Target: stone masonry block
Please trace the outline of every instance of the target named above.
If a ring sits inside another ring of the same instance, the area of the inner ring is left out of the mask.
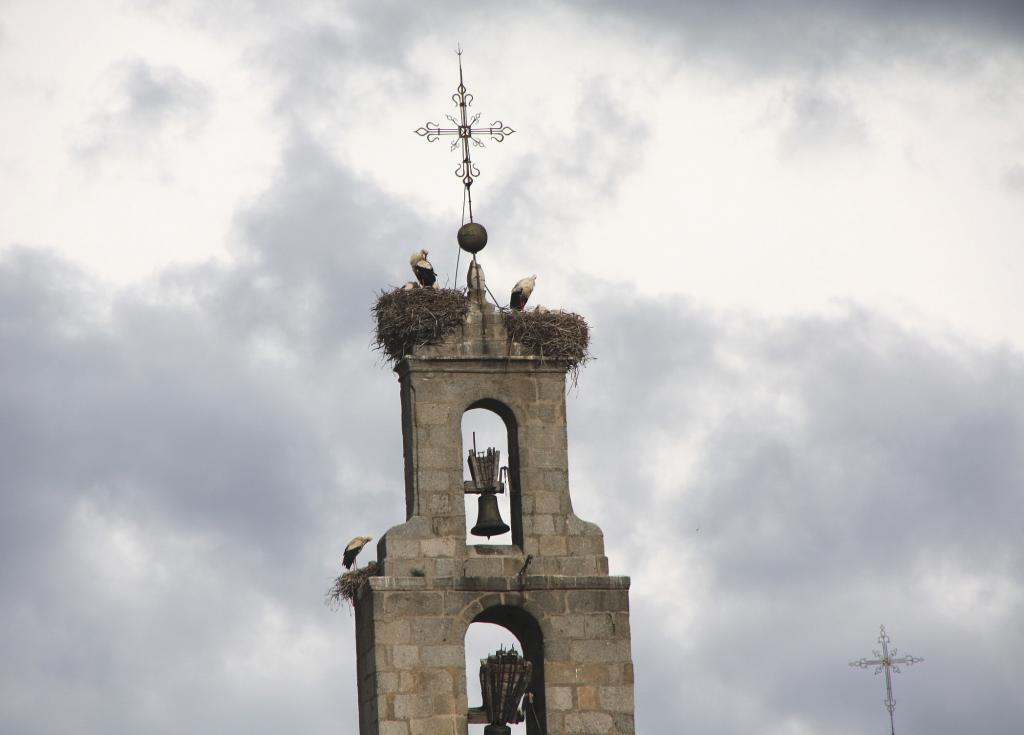
[[[614,724],[612,715],[601,712],[576,712],[565,714],[565,732],[574,735],[603,735],[611,732]]]
[[[442,425],[447,426],[451,424],[453,411],[451,404],[443,403],[430,403],[418,402],[416,405],[416,421],[417,425]]]
[[[566,535],[566,517],[564,513],[560,513],[552,515],[552,520],[555,534],[562,535]]]
[[[528,516],[534,512],[534,493],[520,493],[515,496],[519,501],[523,515]]]
[[[421,542],[423,554],[430,557],[450,557],[455,555],[456,551],[456,539],[449,537],[428,539]]]
[[[610,679],[611,683],[627,684],[631,685],[634,684],[634,668],[632,662],[626,662],[615,665],[610,665],[610,671],[612,675]]]
[[[559,509],[563,512],[568,512],[568,472],[563,468],[559,469],[547,469],[542,472],[540,481],[537,486],[538,491],[541,487],[544,491],[556,493],[559,503]]]
[[[505,597],[500,593],[491,593],[482,595],[478,599],[482,609],[484,609],[505,603]]]
[[[475,595],[469,595],[459,592],[447,592],[445,599],[445,614],[451,616],[461,615],[465,609],[466,614],[469,619],[474,617],[482,610],[482,606],[479,600],[475,599]]]
[[[396,693],[414,693],[420,691],[420,675],[415,671],[401,671],[399,678],[399,691]]]
[[[585,616],[585,638],[610,638],[615,636],[615,623],[614,614],[605,612],[589,614]]]
[[[598,709],[598,689],[594,686],[581,686],[576,688],[577,708],[581,710],[594,710]]]
[[[399,687],[399,677],[397,673],[393,672],[382,672],[376,675],[376,683],[377,691],[381,694],[392,694],[397,692]]]
[[[571,638],[581,638],[585,636],[585,623],[584,616],[578,615],[562,615],[549,617],[549,624],[555,636],[562,639]]]
[[[448,515],[432,517],[431,526],[435,536],[464,537],[465,531],[465,515]]]
[[[548,615],[557,615],[563,613],[566,609],[566,593],[564,590],[552,589],[547,590],[530,590],[528,593],[530,599],[545,610]]]
[[[560,418],[559,405],[553,402],[535,402],[528,405],[528,417],[543,422],[551,422],[556,421]]]
[[[468,709],[468,706],[459,706],[457,698],[454,696],[452,691],[440,693],[434,693],[431,695],[435,714],[450,714]]]
[[[428,718],[415,720],[410,723],[410,735],[457,735],[457,720],[455,716],[447,715],[441,715]]]
[[[454,678],[451,672],[446,669],[430,669],[423,672],[421,676],[421,683],[422,689],[425,693],[453,695],[454,690]]]
[[[592,640],[584,639],[572,641],[570,645],[570,654],[573,660],[584,663],[596,663],[628,661],[630,657],[630,645],[628,640]]]
[[[411,619],[411,639],[420,644],[432,644],[445,642],[450,632],[452,622],[446,617],[423,617]]]
[[[566,660],[570,659],[570,640],[566,639],[550,640],[546,643],[545,650],[545,654],[553,660]]]
[[[391,650],[392,655],[391,659],[393,667],[400,670],[408,670],[418,667],[420,660],[420,647],[416,645],[394,645]]]
[[[388,539],[387,548],[388,558],[396,557],[399,558],[413,558],[421,556],[420,549],[420,541],[415,539]]]
[[[453,577],[461,574],[462,560],[454,558],[452,559],[439,559],[435,560],[435,570],[434,575],[440,577]]]
[[[449,425],[427,425],[417,422],[417,437],[421,454],[420,458],[421,462],[423,449],[437,449],[449,454],[456,453],[461,455],[461,432]]]
[[[438,446],[421,443],[416,451],[418,462],[419,478],[421,485],[434,489],[440,489],[449,484],[455,475],[451,468],[461,469],[461,461],[453,462],[453,458],[458,456],[456,449],[445,446]],[[427,476],[428,471],[439,474],[444,473],[445,477]]]
[[[545,666],[545,679],[547,684],[575,684],[581,681],[582,668],[573,662],[559,661],[549,660]]]
[[[464,564],[464,575],[467,577],[490,577],[503,576],[504,568],[502,557],[484,557],[482,558],[467,558]]]
[[[568,711],[573,709],[573,690],[571,687],[559,686],[547,687],[547,706],[549,710],[555,710]]]
[[[620,612],[612,614],[613,628],[613,635],[622,638],[629,638],[631,635],[631,627],[629,613]]]
[[[417,474],[417,480],[421,497],[427,492],[451,492],[455,489],[461,487],[461,480],[460,465],[456,463],[453,469],[450,458],[441,458],[435,463],[426,464],[421,462]]]
[[[568,592],[567,597],[568,609],[573,612],[616,612],[628,610],[628,594],[626,590],[573,590]]]
[[[551,374],[538,378],[536,385],[537,389],[537,399],[541,401],[550,401],[564,404],[565,398],[565,379],[564,375],[555,375]]]
[[[393,714],[390,703],[394,695],[381,695],[376,697],[374,706],[378,719],[393,719]]]
[[[616,729],[621,735],[634,735],[635,733],[634,715],[631,713],[615,713],[613,717]]]
[[[465,667],[463,646],[461,642],[457,645],[429,645],[423,646],[421,650],[423,665],[436,668],[453,667]]]
[[[377,625],[376,640],[382,644],[406,644],[412,642],[412,637],[410,621],[406,619],[401,620],[383,621]]]
[[[441,514],[442,515],[450,514],[452,505],[451,501],[452,497],[450,492],[435,492],[431,493],[425,493],[425,505],[427,512],[433,515]]]
[[[410,735],[408,723],[396,721],[383,721],[378,723],[379,735]]]
[[[604,547],[603,538],[595,536],[570,536],[568,539],[568,553],[572,555],[603,555]]]
[[[406,616],[439,615],[443,613],[443,597],[442,592],[430,591],[422,592],[389,592],[384,599],[384,612],[388,615]]]
[[[559,574],[578,577],[595,576],[599,565],[596,557],[577,557],[567,556],[542,558],[537,571],[549,574]]]
[[[627,713],[633,713],[634,709],[633,686],[603,686],[598,689],[600,708],[608,712]]]
[[[554,556],[564,556],[568,553],[567,544],[567,537],[558,535],[546,535],[539,538],[539,546],[541,555],[549,557]]]
[[[431,695],[421,694],[397,694],[394,700],[394,708],[395,718],[401,720],[409,720],[413,718],[430,717],[433,713],[433,703]]]
[[[542,536],[548,534],[552,534],[555,532],[554,519],[552,515],[548,514],[535,513],[531,519],[532,523],[527,527],[526,532],[528,533]]]
[[[559,492],[534,492],[534,508],[536,513],[544,513],[549,514],[562,512],[562,494]]]

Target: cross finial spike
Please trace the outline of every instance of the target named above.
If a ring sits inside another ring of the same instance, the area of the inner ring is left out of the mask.
[[[873,651],[876,659],[867,659],[863,658],[857,661],[850,662],[850,666],[856,666],[862,668],[876,667],[875,673],[885,673],[886,697],[884,703],[890,715],[891,734],[894,735],[894,717],[895,701],[892,688],[892,672],[900,673],[899,664],[912,664],[924,660],[913,656],[897,657],[898,649],[894,647],[890,650],[888,646],[890,639],[886,633],[884,625],[880,625],[879,641],[882,645],[882,651]]]
[[[453,136],[452,151],[461,146],[463,158],[462,162],[455,172],[464,185],[464,201],[468,206],[469,222],[473,221],[472,201],[470,188],[476,177],[480,175],[479,169],[471,160],[470,147],[484,147],[481,137],[488,136],[495,142],[501,142],[515,131],[499,120],[494,122],[488,127],[475,127],[480,115],[476,114],[470,119],[466,109],[472,104],[473,98],[464,85],[461,58],[463,51],[459,43],[456,50],[459,67],[459,85],[452,99],[459,110],[458,119],[451,115],[447,116],[456,127],[442,128],[438,123],[430,122],[414,131],[432,143],[443,136]]]

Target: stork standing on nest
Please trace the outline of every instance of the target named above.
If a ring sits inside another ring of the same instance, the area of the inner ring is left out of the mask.
[[[519,280],[514,287],[511,294],[510,307],[514,310],[523,311],[526,305],[528,300],[534,289],[536,278],[536,274]]]
[[[432,265],[427,259],[428,251],[424,249],[420,249],[412,254],[410,258],[410,264],[413,272],[420,286],[424,288],[437,288],[436,281],[436,275]]]
[[[346,569],[351,569],[356,558],[366,544],[372,540],[372,537],[366,536],[357,536],[349,542],[344,551],[342,563]]]

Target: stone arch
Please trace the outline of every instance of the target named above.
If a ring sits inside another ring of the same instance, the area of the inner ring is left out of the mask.
[[[550,625],[544,612],[538,605],[518,594],[513,598],[508,594],[492,594],[476,600],[464,607],[457,618],[461,635],[464,641],[470,625],[474,623],[488,623],[500,626],[509,632],[519,641],[523,656],[533,664],[533,675],[527,692],[533,694],[533,710],[536,714],[536,721],[528,712],[526,724],[528,735],[542,735],[547,732],[545,685],[545,639],[551,640]]]
[[[465,405],[459,417],[460,422],[467,412],[476,409],[485,409],[497,415],[505,425],[508,452],[507,463],[508,469],[508,485],[511,534],[513,545],[523,549],[523,537],[522,504],[520,470],[519,422],[515,410],[503,401],[489,397],[482,397],[474,400]]]

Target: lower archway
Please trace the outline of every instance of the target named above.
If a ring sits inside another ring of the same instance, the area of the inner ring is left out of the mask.
[[[467,692],[470,707],[482,705],[479,680],[479,661],[502,647],[507,648],[514,646],[532,665],[532,679],[526,693],[532,696],[532,704],[523,703],[526,716],[525,723],[511,726],[514,735],[544,735],[546,731],[546,721],[544,691],[544,665],[543,636],[539,625],[532,615],[521,608],[513,606],[499,605],[483,611],[476,616],[467,630],[465,641]],[[470,734],[482,733],[483,725],[470,725]]]

